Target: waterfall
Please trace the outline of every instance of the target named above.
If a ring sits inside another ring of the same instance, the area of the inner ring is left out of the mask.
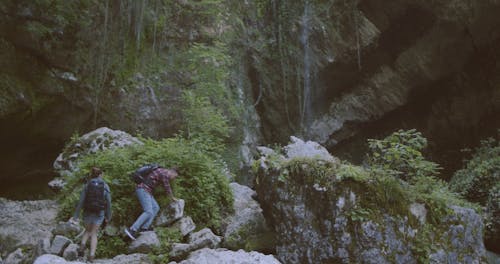
[[[156,95],[153,88],[149,86],[147,88],[149,91],[151,98],[152,101],[157,109],[161,109],[160,108],[157,96]]]
[[[300,40],[303,47],[303,84],[301,108],[301,117],[300,124],[301,128],[305,131],[310,122],[311,118],[311,89],[312,77],[311,58],[312,52],[309,39],[311,31],[310,31],[312,15],[311,4],[308,2],[311,0],[305,0],[304,7],[304,11],[303,15],[301,19],[302,29]]]
[[[239,166],[240,172],[238,173],[236,181],[249,186],[253,186],[253,179],[247,171],[251,166],[253,159],[253,155],[252,151],[256,146],[260,137],[259,130],[260,120],[251,101],[247,100],[250,88],[248,84],[248,79],[246,79],[246,66],[244,62],[240,62],[237,74],[236,90],[237,92],[238,104],[243,105],[242,121],[242,130],[243,138],[239,148],[239,158],[240,162]]]

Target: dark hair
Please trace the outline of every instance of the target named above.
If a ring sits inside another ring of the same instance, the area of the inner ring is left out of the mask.
[[[100,168],[96,167],[92,167],[91,170],[90,176],[91,178],[95,178],[101,175],[102,174],[102,170]]]

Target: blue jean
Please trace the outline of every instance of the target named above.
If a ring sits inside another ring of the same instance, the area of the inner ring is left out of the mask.
[[[136,188],[136,194],[141,205],[143,209],[143,213],[140,215],[131,227],[132,230],[137,231],[141,228],[145,229],[149,228],[153,221],[159,210],[159,206],[157,202],[154,198],[153,195],[148,192],[142,188]]]

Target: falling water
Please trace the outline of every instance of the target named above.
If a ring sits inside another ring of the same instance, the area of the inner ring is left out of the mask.
[[[302,31],[300,39],[303,46],[304,57],[303,66],[303,89],[301,111],[301,129],[306,130],[310,122],[311,116],[311,75],[311,51],[309,39],[311,31],[310,30],[311,19],[312,17],[311,10],[311,6],[309,0],[305,0],[304,8],[304,12],[301,21],[302,27]]]
[[[251,149],[255,149],[257,143],[260,136],[259,133],[259,118],[252,103],[247,99],[248,89],[248,80],[246,77],[245,72],[247,72],[245,63],[240,63],[237,75],[237,81],[236,85],[238,98],[238,102],[243,108],[242,122],[243,138],[239,148],[240,162],[239,166],[240,172],[236,180],[239,183],[251,186],[253,184],[253,180],[248,173],[245,173],[245,168],[250,168],[253,160],[253,154],[251,153]],[[257,99],[257,103],[261,99]]]
[[[149,87],[146,88],[150,91],[149,92],[151,97],[151,99],[157,109],[159,109],[160,108],[157,96],[156,95],[153,88],[149,86]]]

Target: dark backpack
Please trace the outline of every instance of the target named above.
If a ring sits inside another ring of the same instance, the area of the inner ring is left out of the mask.
[[[140,183],[144,183],[149,186],[153,185],[152,184],[151,180],[148,176],[156,169],[160,167],[159,165],[155,164],[148,164],[141,167],[131,174],[131,177],[134,182],[138,184]]]
[[[105,203],[106,205],[105,196],[105,184],[102,180],[96,179],[91,179],[87,184],[86,195],[85,199],[84,206],[85,211],[91,212],[95,212],[97,213],[105,209]]]

